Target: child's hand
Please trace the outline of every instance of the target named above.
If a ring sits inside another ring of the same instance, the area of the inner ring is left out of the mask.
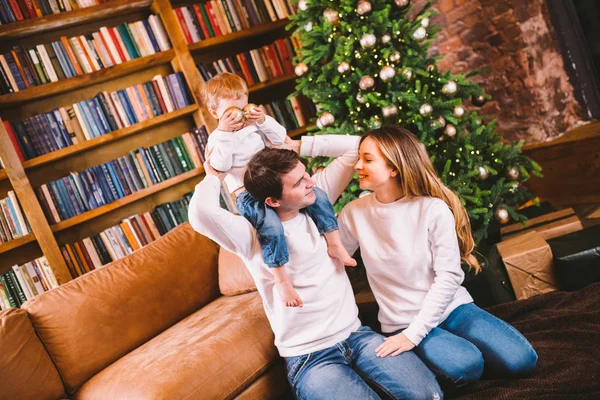
[[[254,123],[263,124],[265,121],[265,111],[263,107],[261,106],[253,106],[246,117],[246,125],[250,125]]]
[[[404,352],[412,350],[416,346],[402,333],[389,337],[386,337],[381,345],[376,349],[376,353],[377,357],[385,357],[390,354],[394,357]]]
[[[231,111],[226,111],[220,119],[219,124],[217,128],[218,129],[225,132],[234,132],[242,128],[244,124],[244,119],[238,120],[234,112],[230,110]]]

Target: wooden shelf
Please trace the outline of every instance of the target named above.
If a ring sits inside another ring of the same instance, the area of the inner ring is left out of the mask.
[[[80,152],[89,150],[124,138],[155,127],[185,116],[191,115],[199,109],[198,105],[194,104],[157,117],[156,117],[104,135],[70,146],[61,149],[23,162],[22,165],[25,170],[51,163]],[[0,170],[0,180],[6,178],[6,174],[4,170]]]
[[[216,48],[220,47],[226,43],[229,44],[233,42],[239,41],[267,34],[277,30],[284,29],[290,22],[288,18],[282,20],[266,23],[240,31],[204,40],[188,45],[189,51],[194,55],[210,52]]]
[[[72,227],[89,220],[109,212],[153,194],[166,189],[176,184],[200,175],[204,172],[203,167],[199,167],[144,189],[112,202],[84,213],[60,222],[51,226],[52,232],[56,233]]]
[[[71,27],[135,12],[149,8],[154,0],[115,0],[95,6],[75,10],[12,23],[0,26],[0,40],[5,41],[24,38],[24,37],[42,34],[49,31]]]
[[[315,124],[313,123],[311,123],[304,126],[288,132],[288,136],[292,138],[305,134],[308,130],[310,128],[314,126]]]
[[[29,234],[22,236],[4,243],[0,243],[0,254],[2,254],[12,250],[28,243],[35,241],[35,237],[33,233],[29,233]]]
[[[252,93],[272,88],[277,85],[285,83],[290,82],[296,79],[296,75],[292,73],[292,74],[283,75],[251,86],[248,88],[249,93]]]
[[[102,69],[91,73],[33,87],[13,93],[0,96],[0,107],[12,106],[31,101],[83,88],[123,76],[158,65],[170,62],[175,56],[174,50],[169,50],[149,56],[136,59],[111,67]]]
[[[5,170],[6,169],[0,169],[0,181],[7,178],[7,174]]]

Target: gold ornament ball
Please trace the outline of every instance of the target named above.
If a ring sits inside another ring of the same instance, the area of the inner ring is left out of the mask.
[[[366,33],[364,34],[363,34],[360,40],[360,43],[363,48],[369,48],[373,47],[376,43],[376,38],[374,34],[370,33]]]
[[[323,17],[329,22],[334,25],[336,25],[340,22],[339,17],[339,13],[336,11],[332,9],[326,9],[323,13]]]
[[[419,112],[420,114],[424,116],[430,116],[433,110],[432,106],[429,104],[425,103],[420,107]]]
[[[233,118],[233,122],[236,123],[240,122],[244,120],[244,111],[239,108],[235,106],[230,106],[232,107],[228,107],[224,112],[223,115],[230,114]]]
[[[366,76],[361,77],[359,81],[359,88],[364,91],[369,90],[373,88],[375,83],[374,79],[370,76],[366,75]]]
[[[444,130],[444,134],[448,137],[451,138],[455,136],[457,132],[456,127],[451,124],[447,124]]]
[[[457,85],[455,81],[449,81],[445,84],[444,84],[441,90],[442,93],[445,94],[451,95],[456,93],[457,89]]]
[[[433,72],[435,69],[435,65],[433,64],[427,64],[426,67],[426,71],[429,72]]]
[[[465,109],[461,106],[456,106],[453,110],[453,115],[458,118],[461,118],[465,113]]]
[[[324,112],[319,116],[318,120],[320,121],[321,125],[325,127],[331,125],[335,122],[335,117],[329,112]]]
[[[370,12],[372,8],[371,4],[369,1],[365,0],[360,0],[357,6],[357,11],[359,15],[364,15]]]
[[[308,7],[308,4],[306,0],[300,0],[298,3],[298,8],[303,11],[306,11]]]
[[[342,62],[338,65],[337,69],[340,74],[344,74],[348,72],[350,70],[350,66],[348,62]]]
[[[257,107],[257,105],[252,103],[248,103],[243,109],[243,115],[246,117],[251,113],[253,109]]]
[[[385,118],[391,117],[392,116],[397,115],[398,111],[398,108],[394,105],[390,105],[388,106],[384,106],[382,109],[382,113]]]
[[[420,41],[421,40],[425,39],[427,36],[427,32],[425,28],[421,26],[422,27],[417,28],[413,34],[413,36],[415,39]]]
[[[399,52],[393,53],[395,54],[390,55],[389,60],[393,63],[398,64],[401,60],[401,56]]]
[[[395,5],[401,10],[405,10],[406,9],[410,6],[410,0],[394,0]]]
[[[479,174],[479,178],[482,180],[484,180],[488,178],[489,174],[487,170],[483,167],[481,165],[478,169]]]
[[[403,76],[409,81],[413,79],[413,74],[411,70],[405,68],[402,73]]]
[[[501,207],[499,207],[495,210],[494,214],[496,219],[499,223],[503,225],[509,222],[510,220],[510,215],[506,209]]]
[[[507,172],[507,176],[512,180],[514,181],[518,180],[520,176],[520,172],[518,168],[514,167],[510,167]]]
[[[382,81],[387,82],[391,80],[392,80],[395,75],[395,69],[389,65],[385,65],[381,70],[379,75]]]
[[[296,75],[300,77],[304,75],[308,72],[308,66],[304,63],[298,63],[295,67],[295,69],[294,70]]]
[[[446,124],[446,122],[444,118],[440,116],[441,117],[439,117],[433,121],[432,122],[432,127],[435,129],[439,129],[445,126]]]
[[[356,96],[357,101],[362,104],[363,104],[367,101],[366,100],[359,92]]]
[[[385,44],[387,43],[391,40],[391,36],[388,34],[384,34],[381,38],[381,42]]]

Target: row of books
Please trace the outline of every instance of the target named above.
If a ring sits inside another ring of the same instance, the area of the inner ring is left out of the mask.
[[[0,276],[0,309],[4,310],[13,307],[19,307],[26,301],[37,295],[59,286],[46,258],[43,256],[32,261],[19,266],[15,265],[7,272]]]
[[[139,215],[135,215],[125,219],[120,224],[109,228],[99,233],[70,244],[61,247],[61,251],[71,275],[75,278],[95,269],[122,258],[147,245],[162,236],[175,227],[188,220],[187,211],[191,194],[187,194],[181,199],[158,206],[152,211]]]
[[[285,127],[288,131],[299,128],[307,124],[310,119],[317,114],[314,104],[303,96],[295,96],[288,99],[275,101],[264,105],[266,113],[270,115]]]
[[[148,19],[120,25],[116,27],[103,27],[98,31],[90,34],[71,37],[63,36],[57,41],[46,44],[41,44],[31,48],[23,48],[15,45],[10,52],[0,55],[0,94],[12,93],[36,86],[90,73],[135,59],[171,49],[171,45],[159,17],[151,14]]]
[[[288,38],[276,40],[275,42],[268,45],[232,56],[217,60],[209,64],[202,64],[198,65],[198,69],[203,79],[207,81],[219,73],[224,72],[229,72],[234,73],[244,78],[249,85],[253,85],[277,77],[293,73],[294,69],[293,62],[293,58],[295,54],[293,40],[295,39]]]
[[[25,215],[22,210],[13,190],[8,191],[8,197],[0,200],[0,244],[25,235],[31,232],[31,229]]]
[[[89,7],[110,1],[111,0],[0,0],[0,24],[8,24],[14,22],[70,11],[77,9]]]
[[[258,25],[286,18],[297,13],[296,9],[287,0],[211,0],[174,9],[187,44],[198,42],[210,38],[240,31]]]
[[[69,176],[42,185],[35,189],[37,196],[49,222],[53,224],[76,216],[107,204],[196,168],[196,165],[190,156],[190,152],[196,152],[195,148],[188,148],[189,144],[180,136],[147,148],[140,148],[118,159],[78,172],[71,172]]]
[[[19,121],[5,122],[5,126],[17,153],[22,161],[26,160],[109,133],[175,110],[191,104],[190,96],[181,72],[165,76],[156,76],[150,81],[113,92],[103,92],[90,99],[76,103],[69,107],[63,107]]]

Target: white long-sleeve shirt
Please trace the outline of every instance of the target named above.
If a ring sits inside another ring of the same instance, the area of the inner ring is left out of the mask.
[[[214,176],[208,176],[197,185],[189,207],[189,221],[194,229],[240,257],[252,275],[262,299],[265,311],[275,336],[275,343],[281,356],[288,357],[306,354],[327,348],[348,338],[351,332],[359,328],[358,311],[351,286],[343,265],[337,260],[330,258],[327,253],[327,245],[312,219],[302,212],[293,219],[282,222],[291,260],[285,267],[293,285],[305,305],[301,308],[286,307],[275,289],[273,274],[263,261],[261,247],[255,230],[245,218],[233,214],[219,207],[219,179]],[[312,137],[302,137],[301,155],[339,157],[322,171],[313,176],[317,186],[324,190],[332,203],[336,200],[351,180],[357,156],[358,138],[354,136],[323,135]]]
[[[244,186],[243,179],[249,160],[259,151],[265,148],[265,138],[275,145],[283,144],[286,136],[286,129],[270,116],[266,115],[263,124],[252,124],[241,129],[235,132],[227,132],[216,129],[209,136],[207,144],[207,148],[211,151],[210,159],[210,163],[213,168],[219,171],[228,173],[224,179],[229,191],[233,192],[240,187]]]
[[[368,280],[380,309],[378,316],[383,332],[392,332],[406,328],[403,332],[413,344],[418,345],[431,330],[442,322],[458,306],[473,302],[472,298],[461,284],[464,279],[453,214],[443,200],[430,197],[403,198],[390,204],[379,203],[374,193],[350,202],[341,212],[339,222],[342,241],[351,255],[360,246],[362,258],[365,264]]]

